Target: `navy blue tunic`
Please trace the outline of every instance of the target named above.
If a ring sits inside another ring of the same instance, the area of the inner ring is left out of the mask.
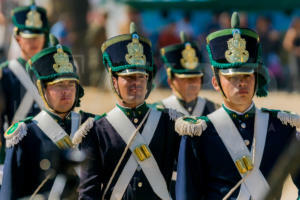
[[[24,197],[30,197],[45,178],[49,172],[49,170],[43,171],[40,166],[41,162],[46,159],[51,163],[51,169],[56,169],[59,159],[59,157],[62,152],[48,137],[31,119],[25,121],[27,128],[27,133],[19,143],[6,149],[6,156],[4,166],[4,173],[2,187],[0,193],[0,199],[12,200]],[[70,133],[71,127],[71,120],[68,116],[64,121],[53,115],[52,116],[67,133]],[[46,182],[46,183],[40,190],[39,194],[45,194],[50,191],[53,184],[54,177]],[[82,123],[89,117],[94,117],[91,114],[80,112],[82,117]]]
[[[194,137],[186,136],[182,137],[180,148],[178,163],[178,172],[176,188],[176,198],[182,200],[203,199],[207,200],[218,199],[222,199],[236,184],[241,178],[230,155],[214,127],[207,117],[201,118],[207,121],[207,127],[200,137]],[[285,125],[277,118],[275,112],[264,110],[270,113],[268,128],[266,139],[265,147],[260,167],[260,169],[265,178],[267,179],[273,167],[286,146],[295,135],[296,131],[293,127]],[[229,113],[235,125],[238,129],[248,148],[250,151],[252,143],[254,128],[254,115],[253,110],[243,115]],[[229,200],[235,200],[239,192],[239,187],[231,196]]]
[[[82,166],[81,172],[79,194],[80,192],[80,199],[100,199],[102,196],[108,182],[126,146],[126,144],[105,117],[95,122],[94,126],[89,133],[84,139],[81,144],[81,150],[87,153],[88,157],[86,164]],[[170,117],[168,111],[164,110],[149,146],[162,174],[166,181],[167,185],[169,185],[171,180],[174,160],[177,159],[180,141],[180,137],[174,130],[174,121]],[[146,177],[141,169],[138,169],[131,180],[123,196],[122,200],[151,200],[160,199],[153,191]],[[129,151],[122,162],[120,167],[107,192],[105,199],[109,199],[114,187],[114,186],[120,175],[132,152]],[[123,111],[136,127],[146,113],[143,110],[139,116],[139,110],[132,112],[133,111],[123,109]],[[134,115],[139,119],[138,123],[134,123]],[[140,131],[142,133],[143,126]]]

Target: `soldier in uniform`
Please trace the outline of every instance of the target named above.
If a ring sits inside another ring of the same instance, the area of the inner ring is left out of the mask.
[[[80,111],[79,113],[73,111],[74,107],[79,106],[80,99],[83,95],[83,89],[80,85],[78,76],[71,52],[67,47],[58,44],[55,46],[46,48],[35,55],[27,62],[26,68],[32,80],[35,84],[44,103],[44,109],[37,115],[18,122],[14,124],[5,132],[6,146],[6,153],[3,182],[0,195],[0,199],[15,199],[31,195],[34,193],[41,193],[47,195],[51,188],[54,180],[49,174],[58,164],[57,158],[62,150],[69,149],[80,143],[82,138],[86,135],[88,130],[92,127],[94,119],[94,115]]]
[[[80,146],[81,150],[87,154],[87,159],[86,164],[82,165],[79,191],[80,195],[80,199],[122,199],[127,200],[140,199],[142,200],[171,199],[168,187],[171,180],[174,160],[177,159],[180,139],[179,135],[174,131],[174,120],[178,117],[178,113],[174,110],[159,110],[150,108],[145,102],[152,88],[152,81],[154,74],[154,68],[150,41],[138,34],[135,30],[135,26],[132,22],[129,34],[120,35],[112,38],[103,43],[102,48],[104,62],[110,74],[114,90],[118,97],[117,104],[113,109],[100,119],[94,122],[94,126],[82,142]]]
[[[9,126],[13,123],[26,118],[28,116],[34,115],[38,113],[43,105],[43,103],[39,95],[37,95],[36,89],[30,78],[26,72],[25,65],[28,59],[43,49],[48,44],[48,22],[45,9],[37,6],[33,3],[29,6],[15,8],[12,12],[12,21],[14,25],[14,36],[20,47],[21,51],[21,57],[5,62],[0,65],[0,86],[2,86],[1,90],[4,90],[1,94],[5,100],[5,104],[3,112],[1,112],[1,121]],[[5,145],[2,145],[1,152],[0,163],[3,163],[4,159],[4,149]],[[5,144],[3,134],[1,134],[2,144]],[[0,129],[4,129],[2,125]]]
[[[167,46],[161,49],[161,55],[163,60],[166,67],[168,78],[168,83],[172,90],[173,94],[160,102],[157,106],[162,106],[166,108],[172,108],[186,115],[200,116],[208,114],[216,110],[217,105],[210,101],[205,99],[198,96],[203,82],[204,66],[200,63],[202,58],[199,49],[195,43],[187,41],[185,34],[181,31],[181,39],[182,43]]]
[[[166,67],[168,78],[168,83],[171,88],[173,93],[171,96],[164,99],[160,102],[155,105],[158,106],[162,106],[165,108],[172,108],[185,115],[199,116],[206,115],[216,110],[218,106],[214,103],[206,99],[202,98],[198,95],[200,91],[203,81],[204,72],[204,68],[203,63],[201,63],[202,58],[201,53],[198,47],[195,43],[188,41],[186,35],[181,31],[181,43],[177,44],[170,45],[165,47],[160,50],[163,61]],[[172,177],[172,196],[175,193],[176,169],[177,167],[175,163],[175,170]]]
[[[232,28],[210,33],[207,38],[207,48],[214,75],[212,81],[213,87],[223,95],[223,103],[221,108],[206,116],[198,118],[188,117],[179,118],[176,122],[176,131],[187,136],[182,137],[178,161],[178,172],[176,188],[176,198],[181,200],[190,199],[262,199],[269,189],[268,176],[283,150],[292,139],[296,139],[296,126],[299,122],[299,117],[282,111],[256,108],[252,98],[255,94],[260,97],[267,96],[268,72],[261,62],[261,48],[258,34],[251,29],[239,28],[239,19],[238,14],[234,12],[231,23]]]

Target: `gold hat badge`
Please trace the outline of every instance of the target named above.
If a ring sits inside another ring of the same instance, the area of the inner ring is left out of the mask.
[[[196,52],[194,48],[192,48],[191,44],[187,42],[185,45],[185,49],[181,52],[182,56],[182,58],[180,60],[181,65],[185,68],[188,69],[192,70],[196,68],[198,64],[198,59],[196,55]]]
[[[69,56],[64,52],[61,45],[57,45],[57,53],[55,53],[53,57],[55,61],[55,64],[53,64],[53,69],[58,73],[64,73],[73,72],[73,67],[69,60]]]
[[[43,25],[41,18],[41,16],[39,12],[37,10],[35,5],[32,5],[30,9],[30,12],[27,13],[26,18],[25,24],[26,26],[30,26],[36,28],[41,28]]]
[[[125,58],[127,62],[128,63],[132,65],[145,65],[146,63],[146,57],[143,53],[143,46],[139,41],[139,37],[137,34],[133,34],[132,37],[132,42],[127,45],[128,54],[126,54]]]
[[[230,63],[241,62],[243,63],[248,61],[249,56],[249,52],[246,49],[246,40],[242,38],[241,37],[239,29],[234,29],[233,32],[233,38],[229,39],[227,42],[228,46],[228,50],[225,52],[225,56],[226,60]]]

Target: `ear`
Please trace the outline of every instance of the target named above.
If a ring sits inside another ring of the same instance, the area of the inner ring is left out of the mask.
[[[15,35],[15,39],[19,44],[20,38],[20,36],[19,35]]]
[[[112,76],[112,80],[113,86],[117,91],[118,89],[118,78],[114,77],[115,76]],[[119,92],[118,90],[117,92]]]
[[[212,79],[212,84],[214,88],[216,91],[220,91],[220,89],[219,85],[215,76],[213,76]]]

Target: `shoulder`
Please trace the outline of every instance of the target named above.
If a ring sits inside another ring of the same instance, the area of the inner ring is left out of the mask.
[[[3,72],[2,72],[5,67],[6,69],[7,65],[8,67],[9,61],[6,61],[0,64],[0,81],[2,78]]]
[[[177,110],[169,108],[164,108],[158,109],[156,108],[154,109],[160,112],[162,112],[162,116],[169,118],[169,120],[174,121],[175,121],[179,118],[183,116],[185,114],[181,114],[183,113],[177,111]]]
[[[208,118],[204,116],[198,117],[188,116],[184,116],[182,117],[181,117],[176,120],[175,127],[176,132],[181,135],[187,135],[192,137],[195,136],[201,136],[203,132],[207,129],[208,124],[210,124],[210,122]]]
[[[160,101],[161,102],[156,102],[152,104],[148,104],[149,107],[152,108],[157,109],[155,110],[163,111],[165,108],[164,104]]]
[[[298,114],[289,112],[289,111],[274,110],[265,108],[262,108],[261,111],[267,113],[269,113],[270,117],[275,120],[279,120],[283,125],[298,128],[296,129],[300,129],[300,116]]]
[[[84,113],[88,116],[89,116],[80,126],[79,128],[74,135],[74,137],[72,139],[73,144],[75,144],[76,145],[81,143],[83,138],[87,136],[91,129],[93,128],[94,124],[95,121],[100,119],[106,115],[105,113],[102,115],[96,115],[88,113]],[[80,112],[83,113],[83,111]]]
[[[19,122],[15,123],[8,128],[5,133],[4,136],[6,140],[6,147],[9,148],[14,146],[18,144],[27,134],[27,125],[32,122],[32,117],[29,117]]]

